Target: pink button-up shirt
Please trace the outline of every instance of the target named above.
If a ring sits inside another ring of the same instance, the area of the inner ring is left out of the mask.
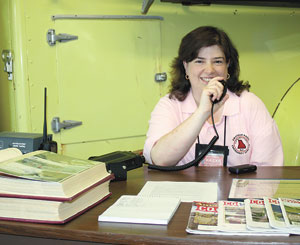
[[[221,120],[215,124],[219,135],[219,139],[215,145],[224,145],[224,120],[227,116],[226,129],[226,136],[225,143],[229,150],[229,155],[227,161],[228,166],[252,163],[259,165],[276,166],[283,166],[283,152],[280,137],[277,126],[262,101],[257,96],[250,92],[244,91],[240,97],[228,90],[229,98],[225,103]],[[149,129],[147,133],[147,138],[144,147],[144,155],[148,163],[152,163],[150,153],[153,146],[160,138],[175,128],[191,115],[196,110],[197,106],[190,90],[185,100],[181,102],[176,99],[169,99],[169,95],[164,96],[158,103],[151,114],[151,118],[149,122]],[[212,125],[206,121],[201,130],[199,136],[201,144],[208,144],[212,137],[216,135]],[[195,143],[186,154],[176,165],[183,165],[195,159]]]

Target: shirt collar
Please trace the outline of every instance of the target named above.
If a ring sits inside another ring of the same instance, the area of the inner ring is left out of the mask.
[[[194,99],[191,88],[189,92],[188,92],[187,96],[183,102],[182,103],[182,112],[186,113],[190,113],[191,114],[197,109],[197,105]]]

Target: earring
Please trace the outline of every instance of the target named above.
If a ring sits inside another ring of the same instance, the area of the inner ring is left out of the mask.
[[[185,78],[187,80],[189,80],[189,77],[186,73]]]
[[[230,77],[230,74],[228,72],[227,77],[227,81]]]

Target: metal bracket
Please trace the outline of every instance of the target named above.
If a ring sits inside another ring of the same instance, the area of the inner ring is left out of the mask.
[[[73,40],[77,40],[78,38],[78,36],[76,36],[68,34],[63,33],[61,34],[56,35],[54,29],[49,29],[47,32],[47,41],[50,46],[54,46],[56,43],[56,41],[63,42],[71,41]]]
[[[65,120],[61,123],[59,117],[54,117],[51,122],[52,130],[54,133],[58,133],[62,130],[60,129],[69,129],[77,126],[82,125],[82,123],[81,121]]]
[[[163,82],[167,80],[167,73],[165,72],[161,73],[156,73],[155,76],[155,81],[158,82]]]
[[[150,7],[154,1],[155,0],[143,0],[141,12],[143,14],[147,14],[148,11]]]
[[[4,71],[8,73],[8,80],[12,81],[13,76],[12,71],[13,73],[13,56],[11,51],[9,50],[3,50],[2,53],[2,59],[4,63]]]

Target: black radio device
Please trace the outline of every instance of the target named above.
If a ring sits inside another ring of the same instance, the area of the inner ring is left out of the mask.
[[[139,155],[129,151],[116,151],[110,153],[99,156],[95,156],[89,157],[89,160],[104,162],[106,165],[107,171],[114,174],[115,178],[114,181],[123,180],[127,180],[127,171],[129,171],[136,168],[142,167],[144,162],[145,162],[145,158],[141,155]]]

